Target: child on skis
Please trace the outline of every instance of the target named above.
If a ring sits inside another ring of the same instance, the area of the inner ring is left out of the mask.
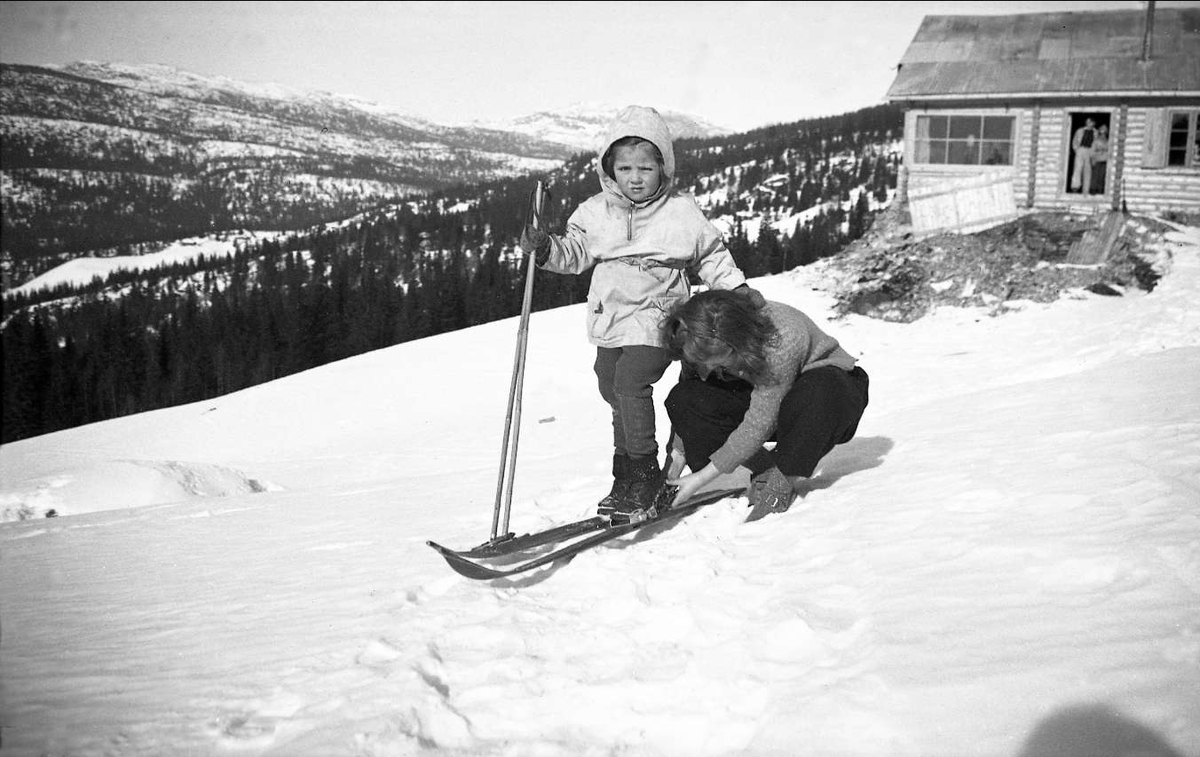
[[[666,338],[672,356],[683,361],[679,382],[669,393],[665,403],[675,434],[670,447],[667,484],[676,486],[675,502],[684,501],[721,474],[731,473],[741,464],[753,474],[748,494],[752,509],[748,521],[788,509],[796,496],[795,485],[813,474],[819,461],[836,446],[852,439],[868,402],[869,376],[834,338],[825,333],[804,312],[783,303],[767,301],[760,304],[727,292],[711,291],[699,294],[677,307],[664,324]],[[777,442],[770,452],[763,445],[770,440]],[[685,465],[693,472],[681,477]]]
[[[594,367],[601,397],[611,406],[613,435],[612,490],[598,503],[598,513],[614,523],[623,523],[649,512],[663,483],[664,473],[659,464],[652,388],[672,362],[661,326],[669,310],[691,296],[688,274],[694,272],[712,289],[742,289],[748,297],[762,297],[748,288],[721,235],[703,215],[693,196],[674,189],[675,158],[669,128],[656,109],[632,105],[621,110],[610,124],[600,145],[598,174],[601,191],[579,205],[568,219],[565,234],[551,235],[528,224],[521,235],[521,247],[542,269],[565,274],[580,274],[594,267],[587,302],[589,340],[598,347]]]

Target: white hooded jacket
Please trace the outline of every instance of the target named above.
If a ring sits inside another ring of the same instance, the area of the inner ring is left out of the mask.
[[[663,347],[667,344],[660,328],[668,310],[691,295],[687,272],[694,271],[710,289],[732,289],[745,283],[745,277],[732,258],[718,229],[706,219],[692,195],[676,191],[673,187],[675,160],[669,128],[657,111],[648,107],[628,106],[617,114],[600,143],[598,153],[601,159],[616,140],[635,135],[653,143],[663,155],[664,168],[662,184],[654,196],[637,204],[627,198],[597,160],[597,169],[602,191],[580,204],[568,220],[565,235],[551,235],[550,255],[542,268],[559,273],[580,274],[594,266],[588,298],[588,332],[590,341],[601,348],[640,345]]]

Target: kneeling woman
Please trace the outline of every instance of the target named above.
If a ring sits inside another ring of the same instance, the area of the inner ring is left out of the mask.
[[[788,509],[795,498],[795,485],[813,474],[819,461],[835,446],[852,439],[868,402],[868,376],[855,359],[800,310],[779,302],[758,302],[735,292],[709,291],[697,294],[673,311],[665,323],[671,355],[683,363],[678,384],[670,391],[665,404],[674,432],[669,453],[668,484],[679,487],[673,501],[682,502],[721,474],[733,472],[740,464],[748,468],[753,476],[748,494],[753,508],[748,520]],[[769,441],[777,442],[772,451],[763,446]],[[680,477],[685,464],[693,473]]]

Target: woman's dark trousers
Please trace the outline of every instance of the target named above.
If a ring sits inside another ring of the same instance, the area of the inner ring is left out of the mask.
[[[825,366],[801,373],[781,403],[775,432],[771,439],[777,443],[773,452],[759,453],[742,463],[755,475],[774,464],[784,475],[810,477],[823,457],[835,446],[852,440],[868,401],[869,376],[860,366],[848,371],[835,366]],[[694,472],[701,470],[741,422],[750,403],[753,386],[742,380],[729,381],[710,376],[707,380],[693,378],[680,381],[669,393],[665,404],[675,432],[682,438],[688,467]]]

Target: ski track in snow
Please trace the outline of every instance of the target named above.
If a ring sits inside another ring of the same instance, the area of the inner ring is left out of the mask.
[[[1071,706],[1104,705],[1144,724],[1184,755],[1200,750],[1200,388],[1199,231],[1186,230],[1189,247],[1154,295],[1066,301],[993,318],[967,311],[942,312],[909,327],[851,319],[829,326],[872,373],[871,402],[856,440],[833,451],[790,512],[747,525],[745,498],[727,498],[648,538],[625,538],[519,578],[477,583],[454,575],[423,540],[465,547],[484,540],[495,472],[492,438],[463,445],[464,422],[500,396],[465,397],[461,407],[403,408],[408,429],[421,429],[421,448],[400,448],[377,431],[397,422],[393,409],[348,410],[360,397],[319,397],[325,382],[355,379],[369,385],[396,365],[384,354],[155,417],[183,419],[206,411],[198,445],[221,439],[217,414],[231,424],[224,457],[201,462],[174,436],[153,457],[129,450],[119,424],[74,457],[60,444],[39,458],[35,444],[8,445],[8,462],[28,451],[26,479],[5,481],[0,501],[17,507],[41,495],[70,511],[69,492],[121,488],[158,504],[1,525],[5,746],[8,754],[389,755],[779,755],[1016,756],[1036,726]],[[556,421],[525,425],[513,527],[520,532],[584,516],[608,487],[605,439],[579,439],[579,430],[607,422],[585,381],[591,362],[574,318],[557,343],[532,342],[526,418]],[[258,451],[302,432],[281,416],[270,435],[241,439],[260,420],[245,408],[301,405],[309,394],[331,406],[328,438],[272,459]],[[819,303],[799,273],[756,281],[768,296]],[[503,365],[483,380],[507,388]],[[426,339],[407,355],[443,349]],[[461,413],[434,426],[438,412]],[[448,490],[471,504],[447,503]]]

